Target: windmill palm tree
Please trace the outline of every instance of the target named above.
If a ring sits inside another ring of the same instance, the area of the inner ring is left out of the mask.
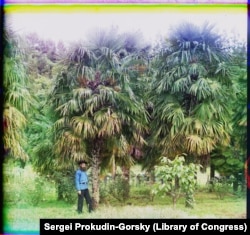
[[[56,122],[54,126],[56,135],[55,149],[58,156],[60,156],[58,163],[66,165],[70,162],[84,158],[91,162],[92,178],[92,187],[94,208],[97,208],[99,203],[99,177],[101,165],[104,162],[112,165],[114,160],[131,166],[130,146],[135,143],[143,145],[144,143],[143,135],[147,121],[147,116],[142,102],[138,100],[133,91],[129,86],[129,76],[126,70],[122,70],[122,61],[119,55],[119,51],[124,48],[122,43],[118,47],[117,43],[122,41],[117,33],[109,34],[105,32],[98,37],[88,43],[74,44],[65,62],[66,70],[57,78],[51,98],[51,103],[55,108],[60,118]]]
[[[228,64],[230,57],[229,51],[225,50],[218,34],[214,31],[214,27],[206,23],[203,26],[199,27],[189,23],[184,23],[173,29],[172,34],[169,35],[154,61],[155,77],[152,83],[152,91],[151,100],[153,104],[152,126],[151,144],[152,148],[160,148],[161,153],[173,158],[176,154],[187,153],[205,166],[208,160],[210,152],[219,144],[225,145],[229,143],[230,139],[229,133],[231,129],[229,122],[230,113],[227,104],[227,100],[230,96],[228,92],[231,85],[231,72]]]
[[[22,43],[21,38],[17,36],[15,32],[10,27],[6,27],[4,33],[3,40],[4,38],[4,47],[3,80],[4,93],[3,98],[3,115],[4,129],[3,142],[5,150],[10,150],[10,156],[17,160],[18,158],[23,163],[27,161],[29,157],[25,150],[26,140],[24,131],[28,121],[28,113],[30,112],[32,105],[34,101],[29,91],[28,78],[23,60],[24,56],[21,44]]]

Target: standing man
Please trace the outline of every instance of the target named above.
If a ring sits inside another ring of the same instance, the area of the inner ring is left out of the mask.
[[[87,162],[83,160],[82,160],[78,162],[79,166],[79,168],[80,169],[76,170],[75,177],[75,184],[78,195],[77,211],[80,215],[83,211],[83,201],[85,197],[86,203],[87,203],[89,212],[90,212],[93,210],[92,205],[92,201],[89,193],[88,186],[88,176],[86,171],[87,169],[86,164],[87,166]]]

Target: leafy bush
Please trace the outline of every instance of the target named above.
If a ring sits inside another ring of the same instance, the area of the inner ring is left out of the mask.
[[[105,203],[109,200],[111,195],[110,196],[109,189],[109,182],[104,181],[100,181],[99,187],[99,191],[100,203]]]
[[[26,199],[28,204],[33,205],[31,206],[36,206],[43,200],[44,194],[44,189],[45,181],[43,177],[36,176],[32,182],[26,185],[23,192],[24,196]]]
[[[173,206],[175,206],[177,202],[180,197],[185,196],[186,207],[193,207],[194,201],[194,194],[196,187],[196,178],[197,166],[193,164],[184,164],[186,159],[182,156],[177,156],[172,162],[170,159],[163,157],[161,165],[156,167],[156,177],[161,181],[155,184],[152,190],[152,194],[164,196],[169,195],[172,197]]]
[[[215,177],[211,179],[209,183],[209,187],[210,191],[215,192],[217,196],[219,199],[223,199],[227,193],[229,193],[232,188],[233,179],[231,178],[223,177],[217,178],[219,177]]]
[[[77,195],[75,187],[74,176],[74,174],[70,173],[72,174],[65,172],[67,173],[56,172],[54,175],[55,181],[57,185],[57,198],[58,200],[62,200],[71,204],[75,203],[77,199]]]
[[[114,198],[120,202],[121,202],[125,203],[129,198],[130,191],[130,187],[129,182],[120,175],[117,175],[115,179],[111,181],[108,185],[108,191],[110,195],[114,197]]]
[[[21,168],[15,165],[9,164],[7,169],[4,173],[6,181],[4,183],[4,202],[11,205],[28,205],[37,206],[40,202],[44,200],[45,194],[45,188],[44,188],[46,180],[45,178],[34,173],[30,167]]]

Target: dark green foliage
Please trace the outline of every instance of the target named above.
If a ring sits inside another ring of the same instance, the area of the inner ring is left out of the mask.
[[[71,204],[75,203],[77,199],[77,193],[75,188],[74,175],[69,173],[70,174],[64,174],[60,172],[56,172],[54,175],[54,178],[56,182],[57,188],[57,199],[60,200],[67,202]]]
[[[111,196],[110,197],[109,190],[108,183],[107,183],[103,181],[101,183],[100,181],[99,189],[99,193],[100,203],[103,203],[104,204],[108,202]]]
[[[213,193],[214,191],[219,199],[224,199],[225,195],[232,191],[232,186],[234,179],[231,177],[225,177],[217,178],[219,177],[216,177],[212,178],[209,185],[209,188]]]

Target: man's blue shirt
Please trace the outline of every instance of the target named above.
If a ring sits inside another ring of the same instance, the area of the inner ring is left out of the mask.
[[[79,169],[78,169],[75,174],[75,183],[77,191],[83,190],[88,188],[88,177],[86,172]]]

